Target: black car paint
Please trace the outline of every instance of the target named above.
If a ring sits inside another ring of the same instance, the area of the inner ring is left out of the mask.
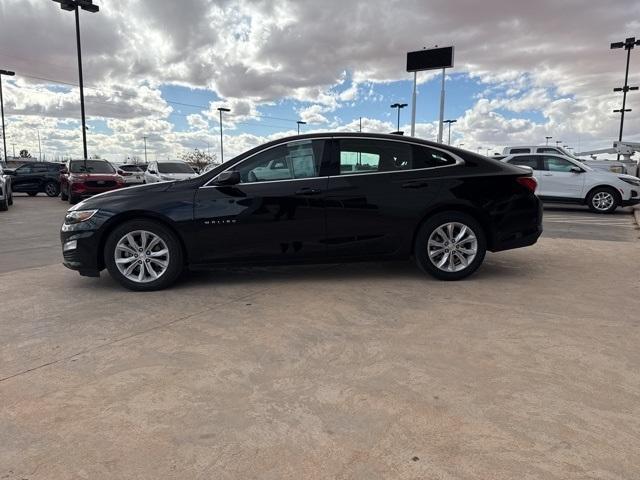
[[[37,193],[44,192],[47,184],[52,182],[59,186],[60,180],[59,181],[60,170],[65,166],[62,164],[43,162],[31,162],[14,169],[6,169],[5,173],[12,175],[12,188],[13,192],[30,193]]]
[[[255,148],[195,179],[131,187],[96,196],[77,205],[73,209],[98,209],[98,213],[89,221],[73,225],[62,225],[61,242],[77,239],[78,249],[64,254],[64,264],[84,275],[97,275],[104,267],[102,250],[109,232],[124,220],[135,218],[150,218],[162,222],[175,232],[184,248],[187,265],[192,268],[234,263],[283,263],[405,258],[411,256],[416,232],[423,220],[435,213],[452,209],[470,213],[480,222],[487,236],[488,250],[496,251],[530,245],[536,242],[542,230],[542,208],[538,198],[516,181],[516,177],[531,176],[530,172],[474,153],[417,139],[392,135],[332,133],[303,135],[278,140]],[[464,161],[460,164],[425,169],[338,176],[334,165],[337,153],[334,138],[355,138],[406,142],[441,149],[452,153]],[[219,186],[206,185],[221,172],[265,149],[287,142],[320,139],[327,140],[319,178]]]

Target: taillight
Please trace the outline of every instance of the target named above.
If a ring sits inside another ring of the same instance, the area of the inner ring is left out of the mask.
[[[529,190],[534,194],[537,187],[537,182],[535,178],[533,177],[517,177],[516,180],[519,184],[523,186]]]

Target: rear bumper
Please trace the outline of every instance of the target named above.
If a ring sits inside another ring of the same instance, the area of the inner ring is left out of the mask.
[[[543,204],[539,199],[535,198],[536,205],[534,209],[517,210],[511,215],[513,218],[503,221],[511,227],[507,229],[501,230],[494,235],[493,242],[491,242],[489,250],[495,252],[530,246],[536,243],[543,231]]]

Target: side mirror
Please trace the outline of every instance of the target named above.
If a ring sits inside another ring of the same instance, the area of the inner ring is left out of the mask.
[[[583,170],[581,168],[577,167],[572,167],[570,170],[571,173],[583,173]]]
[[[154,170],[148,170],[149,173],[155,175],[157,175],[157,172]]]
[[[120,169],[118,169],[117,172],[117,174],[122,176],[123,174],[124,176],[124,171]]]
[[[216,183],[220,185],[235,185],[241,182],[240,172],[234,171],[225,171],[218,175],[217,180],[216,178]]]
[[[60,174],[64,174],[63,175],[68,173],[68,172],[67,168],[64,168],[60,169]]]

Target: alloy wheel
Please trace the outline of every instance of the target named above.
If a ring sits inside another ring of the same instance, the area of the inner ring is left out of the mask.
[[[145,230],[136,230],[126,234],[117,242],[114,253],[115,264],[122,275],[130,281],[138,283],[146,283],[157,280],[166,272],[169,266],[170,254],[166,243],[160,236]]]
[[[614,196],[610,192],[606,191],[600,191],[595,194],[592,199],[592,204],[595,209],[601,211],[607,211],[613,206],[615,201]]]
[[[476,257],[478,249],[478,243],[477,238],[473,230],[463,223],[457,222],[448,222],[434,229],[429,237],[427,245],[427,252],[429,259],[438,269],[448,272],[458,272],[468,267]]]
[[[52,197],[57,195],[57,189],[56,185],[52,183],[48,183],[45,187],[45,192],[48,196]]]

